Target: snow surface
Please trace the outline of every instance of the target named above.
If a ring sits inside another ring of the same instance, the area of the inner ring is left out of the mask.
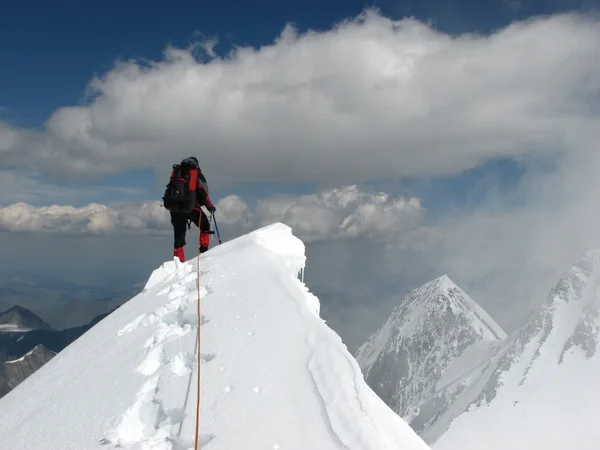
[[[304,246],[285,225],[275,224],[211,249],[200,257],[201,309],[201,388],[200,441],[203,449],[277,450],[380,449],[424,450],[429,448],[364,382],[360,369],[339,338],[318,316],[319,302],[296,276],[305,263]],[[188,262],[169,261],[153,272],[143,291],[84,334],[0,401],[0,449],[140,449],[193,449],[195,428],[197,315],[196,259]]]
[[[453,421],[449,428],[431,447],[436,450],[495,450],[516,449],[539,450],[598,450],[600,446],[600,429],[598,425],[600,392],[600,251],[592,251],[562,276],[557,286],[531,316],[527,323],[503,344],[504,349],[496,353],[474,388],[468,387],[453,408],[465,410],[465,399],[470,399],[471,406]]]
[[[458,381],[465,382],[469,375],[489,362],[490,357],[494,352],[502,343],[502,341],[496,341],[482,340],[473,344],[469,347],[456,359],[452,363],[443,373],[441,377],[437,382],[436,387],[436,391],[446,389]]]

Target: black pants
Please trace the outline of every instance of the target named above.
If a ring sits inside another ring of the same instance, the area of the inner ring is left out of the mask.
[[[199,245],[207,248],[210,240],[210,224],[209,220],[204,213],[198,210],[195,210],[189,214],[171,213],[171,224],[173,225],[174,233],[174,248],[184,247],[186,244],[186,239],[187,221],[190,220],[198,227],[199,226],[201,232]]]

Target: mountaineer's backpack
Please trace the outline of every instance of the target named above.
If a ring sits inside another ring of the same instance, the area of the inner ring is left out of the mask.
[[[188,214],[193,211],[196,203],[197,195],[197,187],[198,167],[194,164],[186,164],[190,159],[186,159],[180,164],[174,164],[170,177],[169,183],[162,198],[164,207],[171,212]]]

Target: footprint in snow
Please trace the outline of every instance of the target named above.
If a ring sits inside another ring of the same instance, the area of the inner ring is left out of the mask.
[[[161,322],[155,334],[148,339],[145,344],[145,348],[150,348],[156,346],[160,344],[166,343],[179,338],[184,335],[190,332],[192,329],[190,325],[185,325],[181,326],[177,325],[169,325]]]
[[[182,285],[178,284],[173,284],[169,290],[169,294],[168,297],[170,300],[174,300],[187,294],[187,290]]]
[[[201,356],[201,362],[207,363],[208,362],[209,362],[215,358],[215,356],[214,354],[206,353],[202,353]]]
[[[161,319],[166,325],[177,326],[183,327],[185,325],[190,324],[188,317],[184,316],[185,310],[181,305],[175,310],[169,311],[163,315]]]
[[[193,439],[189,440],[179,440],[177,444],[173,448],[173,450],[192,450],[194,447],[194,443]],[[216,436],[212,434],[201,434],[199,437],[199,448],[203,448],[207,446]],[[170,448],[172,447],[167,447]]]
[[[179,376],[183,376],[190,373],[193,369],[195,362],[195,358],[193,354],[187,353],[178,353],[173,359],[170,366],[172,372]]]
[[[210,434],[206,435],[200,435],[199,440],[199,444],[200,448],[204,447],[205,446],[212,441],[215,437],[214,435]]]
[[[120,336],[127,333],[131,332],[139,326],[146,316],[145,314],[139,316],[131,322],[118,331],[117,335]]]
[[[120,336],[132,332],[140,326],[146,326],[153,325],[160,320],[169,325],[176,325],[183,326],[187,324],[191,324],[192,316],[183,317],[186,310],[187,303],[185,297],[177,297],[170,302],[162,305],[155,309],[154,311],[140,315],[128,324],[118,331],[117,335]]]
[[[158,344],[150,349],[147,353],[143,361],[138,367],[136,371],[144,375],[148,376],[154,374],[161,366],[163,362],[164,358],[164,348],[162,344]]]

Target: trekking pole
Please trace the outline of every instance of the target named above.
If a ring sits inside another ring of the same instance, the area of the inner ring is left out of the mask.
[[[210,213],[204,204],[201,208],[204,212],[207,218],[208,216],[212,217],[215,227],[216,232],[219,242],[219,244],[222,244],[222,241],[219,232],[214,212]],[[214,234],[214,230],[209,233]]]
[[[218,228],[216,218],[214,212],[212,214],[213,221],[215,226],[215,228],[219,242],[219,244],[222,244],[222,242]]]

